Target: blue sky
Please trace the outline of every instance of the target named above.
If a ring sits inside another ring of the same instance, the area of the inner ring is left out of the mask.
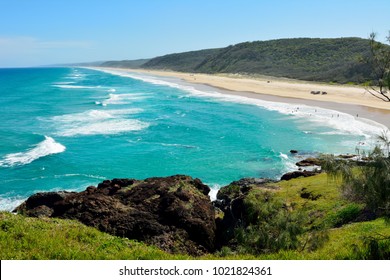
[[[390,0],[310,0],[278,0],[268,1],[256,0],[88,0],[0,0],[0,67],[33,66],[58,63],[147,58],[170,53],[209,48],[223,47],[240,42],[283,38],[304,37],[319,37],[323,38],[344,37],[358,37],[367,38],[372,31],[378,32],[378,39],[384,40],[390,29],[390,21],[388,17],[390,6]]]

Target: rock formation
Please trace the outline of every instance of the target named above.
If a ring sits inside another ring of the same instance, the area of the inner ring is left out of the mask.
[[[217,241],[216,246],[219,247],[226,245],[233,238],[235,229],[239,226],[245,225],[248,219],[248,210],[245,204],[245,199],[251,190],[255,188],[260,188],[266,190],[274,190],[278,188],[265,185],[274,181],[269,179],[249,178],[245,178],[234,182],[220,189],[217,194],[217,200],[213,202],[214,206],[224,214],[216,219],[217,227]]]
[[[208,196],[210,189],[198,179],[194,179],[188,176],[178,175],[164,178],[151,178],[143,180],[125,179],[116,179],[104,181],[96,187],[92,186],[81,192],[58,192],[38,193],[32,196],[16,209],[17,212],[30,216],[41,217],[43,216],[76,219],[87,225],[117,236],[138,240],[159,247],[167,252],[184,253],[192,255],[198,255],[213,251],[215,247],[215,239],[216,229],[214,209]]]
[[[296,178],[302,177],[306,177],[313,176],[319,173],[318,171],[308,171],[305,170],[301,171],[296,171],[285,173],[286,174],[282,175],[281,180],[290,180]]]

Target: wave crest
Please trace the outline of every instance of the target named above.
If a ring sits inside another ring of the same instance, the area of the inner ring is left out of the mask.
[[[136,119],[129,119],[127,115],[136,114],[143,111],[142,109],[136,108],[132,108],[128,109],[108,110],[91,110],[80,113],[58,116],[51,118],[55,123],[57,129],[59,130],[58,135],[70,137],[70,136],[83,135],[96,135],[100,134],[109,135],[141,130],[147,128],[149,124]]]
[[[53,154],[61,153],[65,151],[66,147],[61,144],[57,142],[51,137],[45,136],[45,140],[39,143],[34,147],[24,152],[12,153],[5,156],[0,162],[0,166],[5,167],[11,167],[19,165],[25,165],[30,163],[40,158]]]

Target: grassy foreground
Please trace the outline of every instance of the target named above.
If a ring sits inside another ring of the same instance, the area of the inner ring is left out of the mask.
[[[275,195],[283,199],[287,205],[291,205],[295,209],[299,209],[305,212],[310,219],[307,223],[308,227],[326,229],[327,237],[318,248],[312,249],[301,247],[295,250],[281,251],[276,253],[253,256],[224,248],[212,255],[204,255],[201,259],[361,259],[376,258],[372,251],[373,247],[366,246],[371,237],[390,236],[390,225],[382,218],[371,221],[361,222],[352,222],[361,212],[363,206],[348,201],[340,197],[339,184],[329,180],[325,173],[317,176],[273,183],[280,189],[275,191]],[[86,226],[76,221],[56,219],[46,219],[30,218],[5,212],[0,212],[0,259],[107,259],[193,259],[185,255],[172,255],[150,246],[123,238],[115,237]],[[390,254],[390,243],[388,239],[374,245],[380,247],[382,252]],[[255,189],[248,198],[252,203],[257,204],[256,199],[261,191]],[[303,234],[302,241],[307,237]]]

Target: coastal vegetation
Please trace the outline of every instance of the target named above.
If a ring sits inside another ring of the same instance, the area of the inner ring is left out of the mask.
[[[104,67],[112,67],[131,68],[137,68],[149,61],[149,59],[139,59],[135,60],[131,60],[113,61],[106,61],[100,64],[99,66]]]
[[[355,163],[336,159],[334,156],[327,156],[324,167],[324,168],[333,178],[342,180],[341,190],[344,197],[357,203],[364,203],[364,204],[371,215],[378,216],[384,216],[390,219],[390,161],[389,157],[385,157],[382,151],[377,147],[373,152],[368,155],[368,161],[361,166],[356,165]]]
[[[375,97],[387,102],[390,102],[390,48],[386,45],[376,41],[376,33],[370,33],[370,48],[371,54],[368,58],[367,62],[371,66],[373,74],[373,84],[369,87],[368,92]],[[386,39],[390,44],[390,32]]]
[[[0,259],[388,259],[390,255],[390,227],[383,212],[374,211],[365,200],[352,199],[343,193],[344,180],[336,180],[324,173],[313,176],[283,181],[272,181],[242,180],[232,183],[221,190],[222,202],[227,208],[216,205],[216,214],[217,228],[222,229],[223,234],[216,232],[217,239],[220,243],[213,251],[199,255],[192,255],[178,251],[168,253],[152,245],[123,237],[110,235],[86,226],[75,220],[39,217],[28,217],[6,213],[0,213]],[[183,182],[178,184],[178,189],[169,186],[168,193],[173,194],[188,197],[194,191],[182,192],[190,188]],[[134,187],[124,187],[136,194],[138,182]],[[94,207],[92,201],[87,204]]]
[[[21,215],[15,215],[8,212],[0,212],[0,259],[4,260],[9,259],[27,259],[31,260],[38,259],[97,259],[101,260],[110,259],[185,259],[189,256],[171,255],[162,251],[157,248],[123,238],[116,237],[100,231],[92,227],[88,227],[77,221],[61,219],[45,219],[25,217]]]
[[[151,59],[137,67],[149,69],[157,69],[201,73],[237,73],[253,75],[264,75],[291,78],[303,80],[337,83],[347,83],[370,84],[376,77],[372,67],[372,40],[357,38],[340,38],[330,39],[308,38],[296,38],[292,39],[282,39],[266,41],[258,41],[241,43],[223,48],[195,51],[165,55]],[[111,61],[101,65],[115,67],[126,67],[126,61]],[[388,45],[380,44],[382,52],[390,49]]]

